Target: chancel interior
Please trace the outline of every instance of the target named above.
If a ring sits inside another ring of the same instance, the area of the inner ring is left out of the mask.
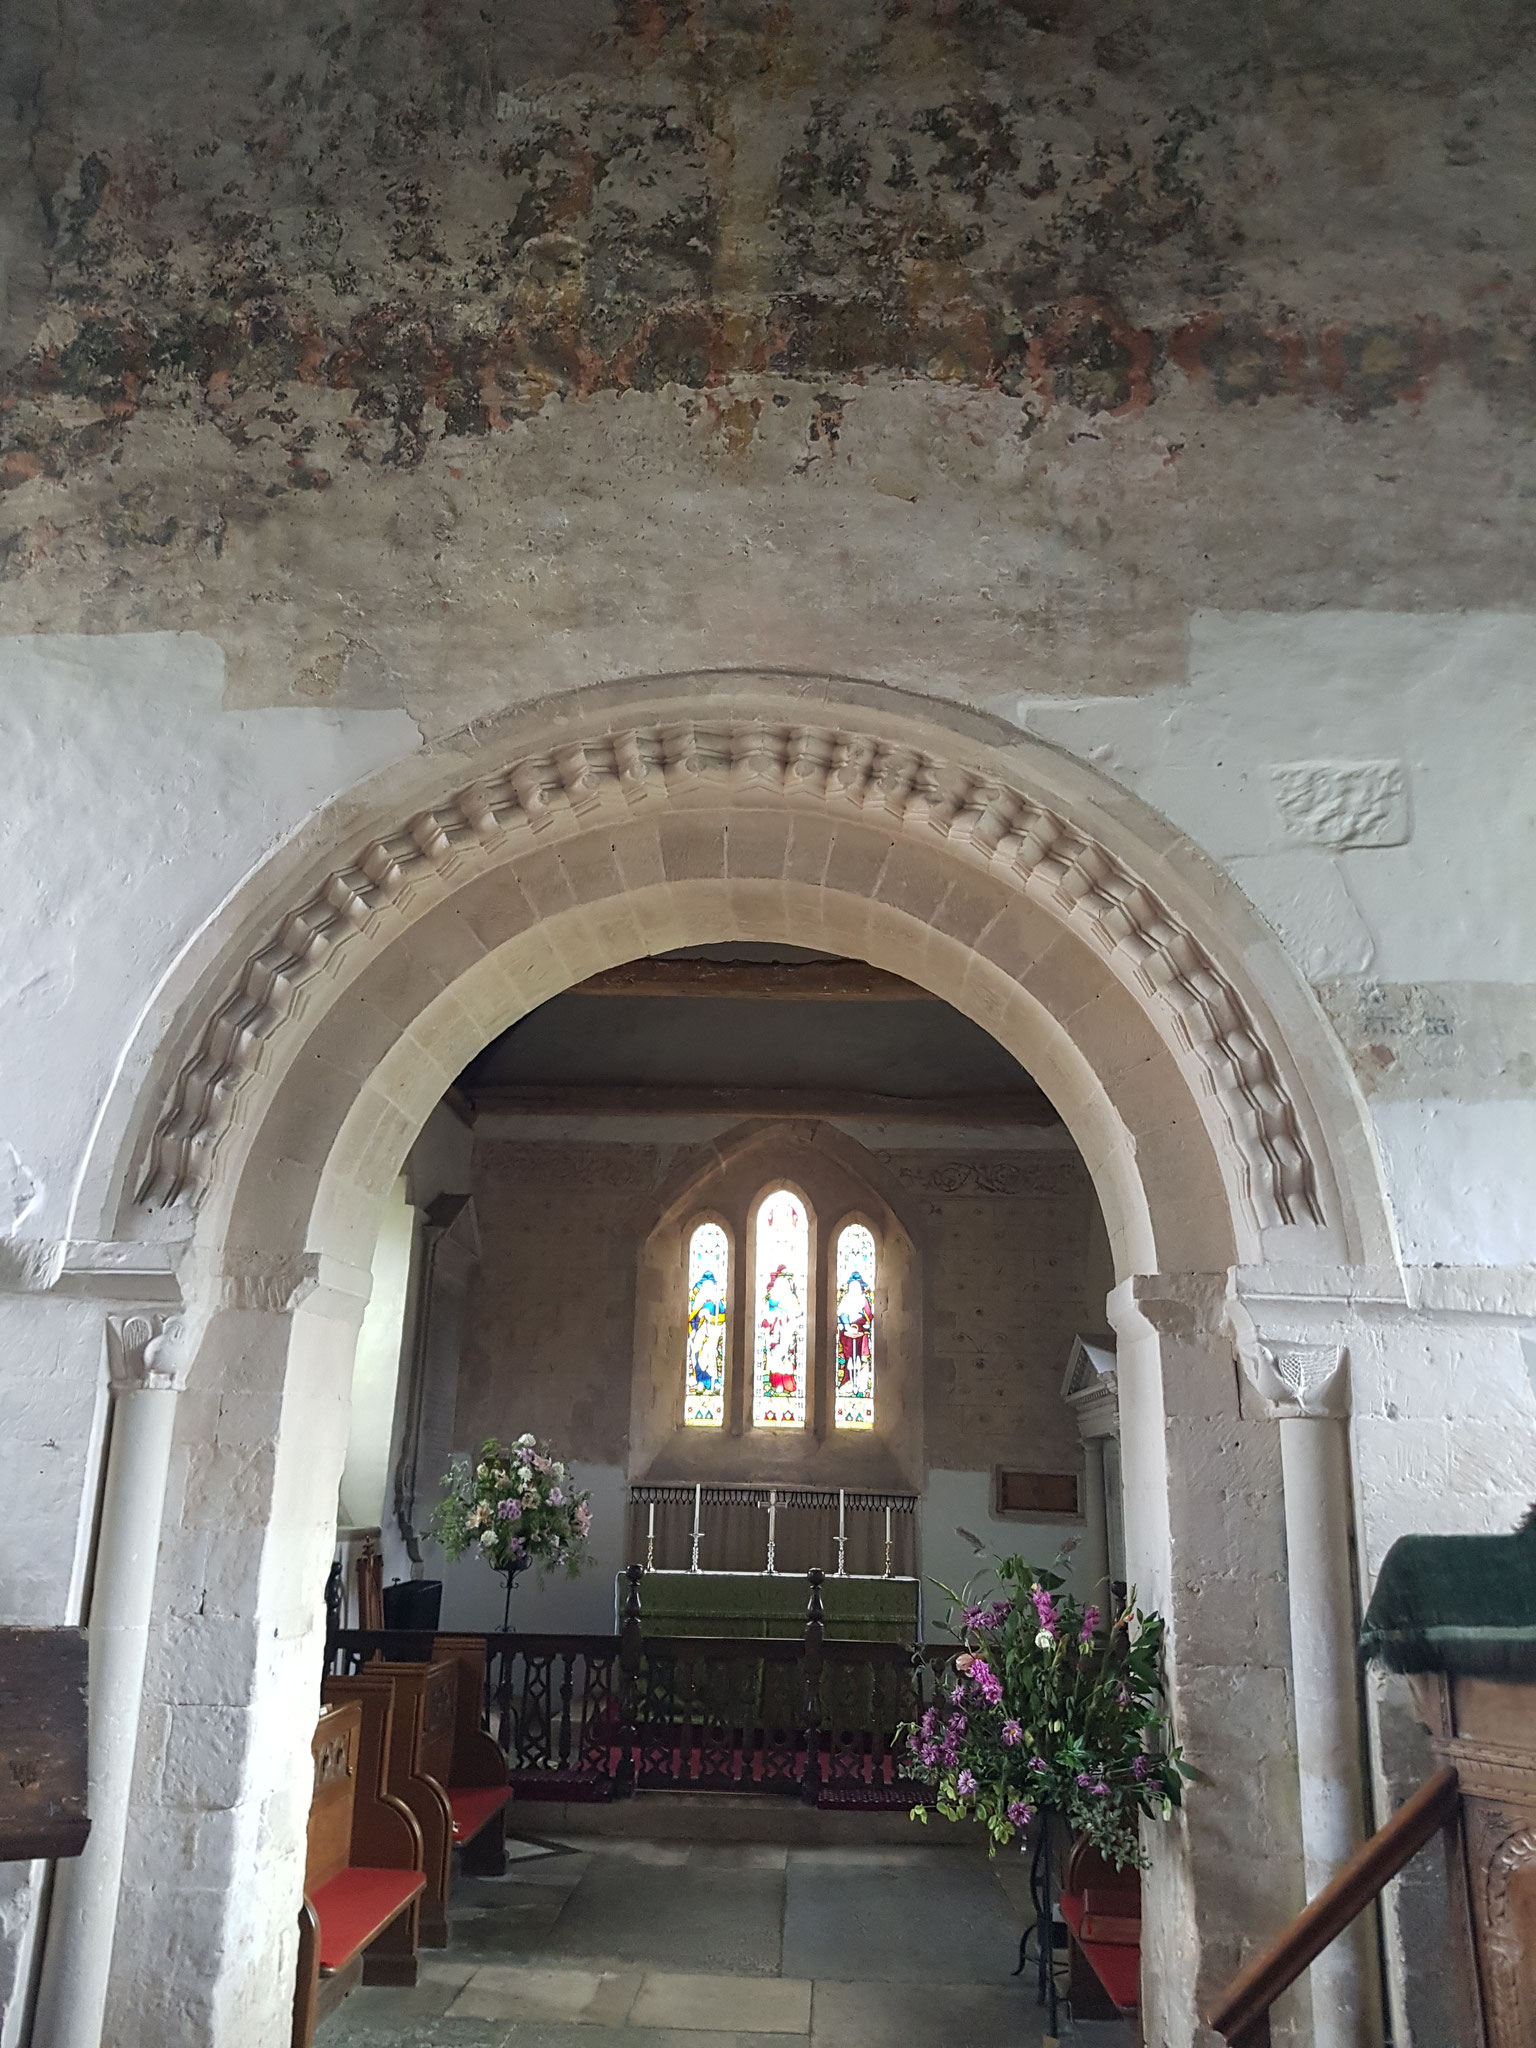
[[[0,2038],[0,2048],[592,2048],[727,2048],[797,2039],[819,2048],[1533,2048],[1536,2008],[1536,610],[1536,15],[1504,0],[48,0],[2,0],[0,15]]]
[[[484,1629],[500,1617],[501,1588],[472,1557],[445,1571],[429,1523],[449,1457],[518,1426],[560,1445],[595,1502],[597,1569],[583,1580],[530,1582],[516,1593],[519,1624],[541,1629],[610,1629],[626,1564],[735,1573],[767,1571],[771,1491],[775,1569],[801,1578],[810,1567],[898,1577],[944,1620],[935,1580],[958,1590],[982,1573],[979,1552],[1019,1547],[1087,1586],[1122,1578],[1112,1336],[1102,1329],[1112,1261],[1089,1171],[1043,1092],[994,1039],[947,1004],[899,977],[802,947],[699,947],[624,964],[550,1000],[486,1047],[460,1074],[408,1159],[378,1246],[363,1353],[342,1490],[345,1517],[382,1552],[384,1581],[445,1574],[444,1625]],[[423,1299],[422,1236],[434,1246],[430,1291]]]

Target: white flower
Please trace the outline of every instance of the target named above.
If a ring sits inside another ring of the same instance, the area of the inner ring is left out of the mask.
[[[1035,1636],[1035,1645],[1039,1650],[1050,1651],[1054,1646],[1055,1639],[1049,1631],[1043,1630]]]
[[[486,1529],[480,1538],[481,1548],[490,1549],[494,1548],[497,1540],[495,1529]]]
[[[536,1440],[534,1435],[530,1432],[526,1432],[519,1437],[516,1441],[518,1447],[528,1446],[532,1446]]]

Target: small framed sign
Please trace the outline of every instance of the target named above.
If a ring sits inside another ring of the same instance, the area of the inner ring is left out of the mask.
[[[1077,1520],[1081,1518],[1080,1481],[1076,1473],[1053,1473],[996,1467],[994,1471],[994,1513],[995,1517],[1047,1521]]]

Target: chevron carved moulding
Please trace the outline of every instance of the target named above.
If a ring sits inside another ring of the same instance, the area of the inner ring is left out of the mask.
[[[844,728],[743,722],[657,724],[575,741],[518,760],[370,844],[289,914],[270,942],[249,959],[236,987],[210,1017],[157,1126],[139,1200],[159,1206],[198,1200],[260,1052],[291,1016],[298,991],[346,949],[368,944],[381,912],[404,907],[423,878],[452,883],[488,860],[515,859],[518,841],[543,844],[699,793],[723,802],[779,800],[873,821],[978,866],[1026,894],[1094,948],[1160,1023],[1163,1035],[1200,1071],[1253,1220],[1261,1226],[1322,1221],[1314,1169],[1294,1105],[1243,1001],[1203,947],[1155,894],[1102,845],[1022,791],[956,763]]]

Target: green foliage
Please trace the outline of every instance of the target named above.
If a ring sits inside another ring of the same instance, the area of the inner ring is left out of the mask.
[[[936,1810],[948,1820],[976,1817],[988,1828],[994,1853],[1045,1808],[1052,1809],[1118,1867],[1141,1863],[1138,1816],[1165,1817],[1179,1802],[1187,1770],[1177,1749],[1166,1747],[1161,1678],[1162,1620],[1128,1604],[1103,1628],[1097,1608],[1083,1609],[1061,1590],[1063,1580],[1014,1556],[998,1563],[999,1597],[985,1604],[951,1592],[951,1629],[962,1645],[944,1670],[941,1701],[905,1731],[911,1776],[934,1787]]]
[[[443,1480],[445,1491],[433,1517],[433,1532],[450,1561],[472,1552],[501,1573],[532,1564],[542,1571],[559,1568],[576,1578],[587,1564],[586,1541],[590,1523],[590,1495],[575,1488],[566,1465],[527,1433],[506,1447],[496,1438],[486,1440],[475,1463],[466,1454],[455,1458]]]

